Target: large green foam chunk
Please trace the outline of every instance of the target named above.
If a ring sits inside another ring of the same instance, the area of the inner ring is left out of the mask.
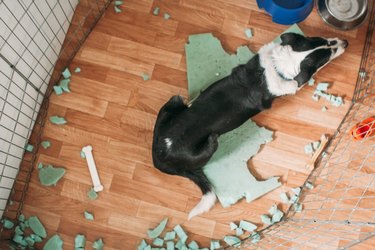
[[[204,168],[205,173],[215,188],[215,192],[223,207],[227,207],[235,203],[239,200],[245,197],[248,202],[252,201],[282,185],[278,181],[278,177],[274,177],[264,181],[258,181],[249,171],[247,167],[247,161],[258,152],[261,145],[271,141],[273,133],[267,129],[258,127],[255,123],[250,120],[238,128],[223,135],[219,139],[219,147],[211,159]],[[185,46],[187,65],[189,95],[190,101],[198,96],[200,92],[216,81],[230,74],[233,68],[250,60],[256,54],[249,50],[247,46],[242,46],[238,48],[236,54],[229,54],[223,49],[219,40],[210,33],[189,36],[189,42]],[[283,33],[292,32],[304,35],[297,25],[293,25]],[[273,42],[280,43],[281,41],[278,36]]]
[[[29,225],[32,231],[37,235],[38,235],[43,238],[47,237],[47,233],[43,225],[38,218],[39,217],[33,216],[32,216],[27,220],[29,221]]]
[[[39,179],[41,184],[45,186],[49,186],[56,185],[59,180],[63,177],[65,173],[65,169],[61,168],[55,168],[51,165],[47,165],[47,166],[40,169],[39,170]]]
[[[43,248],[43,250],[62,250],[63,248],[63,242],[59,235],[55,234],[57,235],[52,236],[47,242]]]

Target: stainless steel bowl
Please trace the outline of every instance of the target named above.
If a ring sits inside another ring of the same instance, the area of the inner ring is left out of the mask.
[[[348,30],[356,28],[363,23],[366,18],[368,11],[368,4],[367,0],[317,0],[317,4],[318,12],[322,19],[328,24],[338,29],[344,30]]]

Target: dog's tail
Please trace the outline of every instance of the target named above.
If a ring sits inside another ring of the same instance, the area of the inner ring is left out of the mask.
[[[195,216],[199,215],[210,210],[214,205],[216,201],[216,195],[213,190],[213,187],[204,173],[202,168],[201,168],[193,170],[185,171],[184,176],[188,178],[198,185],[201,190],[203,195],[200,202],[191,210],[189,214],[188,219],[189,220]]]

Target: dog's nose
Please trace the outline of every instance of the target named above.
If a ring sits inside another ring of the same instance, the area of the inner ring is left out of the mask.
[[[343,40],[343,44],[342,42],[344,48],[347,48],[349,44],[347,40]]]

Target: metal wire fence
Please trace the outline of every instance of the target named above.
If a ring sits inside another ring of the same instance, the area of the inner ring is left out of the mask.
[[[112,0],[39,0],[35,1],[25,0],[0,0],[0,136],[0,215],[15,220],[21,212],[33,168],[33,166],[40,141],[40,137],[44,124],[51,92],[55,83],[59,81],[63,69],[68,66],[88,35],[109,5]],[[10,239],[9,232],[0,227],[0,239]],[[31,152],[25,151],[27,144],[35,145]]]

